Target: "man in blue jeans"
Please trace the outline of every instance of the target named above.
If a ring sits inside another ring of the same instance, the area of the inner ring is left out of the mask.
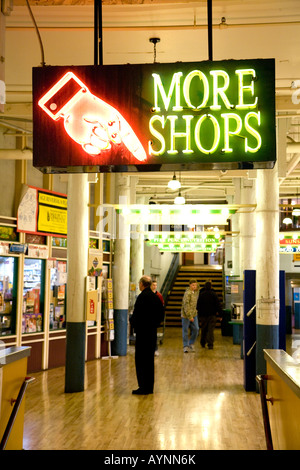
[[[198,282],[194,279],[189,280],[189,286],[186,290],[183,299],[181,311],[182,325],[183,349],[184,353],[193,352],[195,351],[194,344],[198,335],[199,329],[197,313],[197,309],[196,309],[199,292]],[[189,328],[190,330],[190,339],[189,336]]]

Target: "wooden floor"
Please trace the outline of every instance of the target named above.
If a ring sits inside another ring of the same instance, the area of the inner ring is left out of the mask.
[[[159,346],[159,356],[155,358],[156,375],[155,394],[146,396],[131,395],[132,389],[137,388],[134,361],[134,346],[129,346],[127,356],[107,360],[101,359],[86,363],[86,391],[73,394],[64,394],[64,367],[34,374],[36,381],[27,387],[24,432],[24,450],[207,450],[266,450],[259,394],[252,392],[245,392],[243,386],[243,362],[240,358],[240,345],[232,345],[232,337],[222,337],[220,329],[216,330],[216,342],[213,350],[202,349],[197,342],[196,353],[182,354],[181,329],[168,328],[163,344]]]

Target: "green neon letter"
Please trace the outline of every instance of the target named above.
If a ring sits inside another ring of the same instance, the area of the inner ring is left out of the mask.
[[[149,129],[151,134],[161,143],[161,149],[156,151],[152,148],[152,144],[153,143],[149,142],[149,154],[152,155],[158,156],[164,153],[166,145],[165,146],[165,141],[163,135],[154,128],[153,125],[155,121],[159,121],[161,124],[162,129],[164,129],[164,123],[165,121],[164,116],[152,116],[149,122]]]
[[[220,135],[220,128],[217,119],[213,116],[209,114],[208,115],[204,115],[199,118],[195,127],[195,141],[197,146],[200,151],[206,154],[208,154],[213,153],[216,149],[219,143]],[[206,118],[210,119],[213,125],[214,133],[214,140],[211,148],[209,149],[205,149],[202,145],[200,139],[200,129],[203,122]]]
[[[185,138],[186,142],[186,147],[184,151],[183,149],[183,153],[193,153],[193,151],[190,147],[190,125],[191,121],[194,117],[190,115],[183,115],[182,117],[186,122],[186,131],[184,132],[175,132],[175,121],[179,118],[176,116],[167,116],[167,119],[171,120],[170,121],[170,150],[167,151],[167,153],[172,154],[177,154],[179,150],[176,150],[175,141],[176,138]]]
[[[184,81],[183,87],[183,91],[184,97],[188,107],[195,109],[197,108],[197,109],[201,108],[205,106],[209,97],[209,86],[208,81],[204,73],[198,70],[194,70],[187,75]],[[197,76],[198,76],[200,81],[202,81],[204,89],[203,94],[203,99],[201,104],[196,107],[191,103],[190,98],[189,90],[192,79]]]
[[[258,124],[259,127],[260,125],[260,112],[254,113],[256,112],[249,112],[245,117],[245,127],[248,132],[256,138],[257,142],[257,146],[253,148],[248,146],[248,138],[245,139],[245,151],[248,152],[254,153],[258,151],[261,146],[262,141],[260,135],[257,130],[253,129],[254,128],[250,126],[249,121],[250,118],[255,118]]]
[[[239,109],[246,108],[252,108],[256,107],[258,99],[258,97],[255,97],[254,103],[244,103],[244,91],[247,92],[245,91],[251,92],[251,96],[254,96],[254,78],[256,77],[256,73],[254,69],[240,69],[242,70],[237,70],[234,72],[238,75],[239,83],[238,87],[239,95],[239,100],[237,106],[236,104],[236,108],[241,108]],[[250,75],[251,77],[251,81],[250,85],[245,85],[243,84],[245,75]]]
[[[168,110],[170,104],[171,98],[173,94],[175,88],[175,106],[172,107],[173,111],[180,111],[183,109],[180,103],[180,80],[183,72],[178,72],[174,73],[172,79],[169,90],[168,94],[167,96],[159,74],[153,73],[152,75],[154,79],[154,100],[155,104],[154,107],[154,111],[160,111],[160,107],[158,105],[158,92],[159,90],[164,106],[165,110]]]
[[[220,70],[214,70],[210,71],[210,73],[213,77],[213,104],[210,109],[217,110],[221,108],[221,105],[218,104],[218,96],[222,97],[223,102],[228,109],[232,108],[232,106],[227,97],[225,93],[225,92],[228,88],[230,84],[230,80],[229,76],[226,71]],[[224,83],[222,87],[218,86],[218,78],[220,75],[223,79]]]
[[[242,121],[239,115],[238,115],[234,113],[227,113],[225,114],[221,114],[221,117],[225,118],[224,119],[224,147],[222,150],[226,152],[231,152],[234,150],[233,149],[229,147],[229,135],[238,135],[242,128]],[[236,126],[235,130],[230,130],[230,126],[229,122],[230,120],[234,120],[236,122]]]

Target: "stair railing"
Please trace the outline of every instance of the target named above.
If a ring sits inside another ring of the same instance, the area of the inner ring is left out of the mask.
[[[174,253],[170,266],[161,288],[161,293],[163,297],[165,303],[166,305],[167,301],[168,295],[171,289],[177,274],[179,267],[179,253]]]

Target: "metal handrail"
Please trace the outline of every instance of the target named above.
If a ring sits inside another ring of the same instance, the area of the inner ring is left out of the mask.
[[[18,396],[16,400],[12,400],[12,404],[14,401],[14,406],[10,417],[3,435],[0,445],[0,450],[4,450],[6,446],[13,426],[18,412],[28,384],[35,380],[35,378],[31,377],[26,377],[20,389]]]
[[[256,307],[256,303],[247,313],[247,314],[245,315],[249,317],[252,313]]]
[[[246,354],[247,356],[251,356],[249,355],[251,354],[253,350],[256,345],[256,340]]]
[[[273,402],[272,398],[267,398],[266,394],[265,385],[264,381],[268,379],[267,375],[257,375],[256,378],[257,383],[258,383],[261,401],[262,410],[264,426],[266,440],[267,450],[273,450],[273,447],[271,431],[269,417],[268,409],[267,405],[267,401]]]
[[[161,293],[164,299],[165,303],[166,303],[168,295],[175,278],[179,265],[179,253],[174,253],[173,258],[166,276],[165,277],[163,284],[161,288]]]

